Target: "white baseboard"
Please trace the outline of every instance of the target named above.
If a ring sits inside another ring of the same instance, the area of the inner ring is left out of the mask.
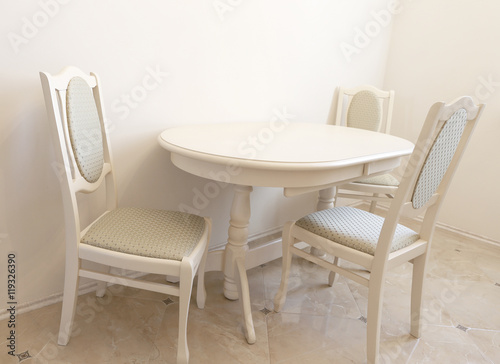
[[[56,303],[61,302],[63,294],[64,293],[60,292],[38,300],[30,302],[20,303],[16,305],[16,315],[24,313]],[[85,294],[92,291],[96,289],[97,282],[89,282],[84,284],[79,287],[79,295]],[[2,310],[0,313],[0,320],[3,320],[9,317],[7,310]]]
[[[459,235],[476,240],[476,241],[494,245],[496,246],[500,246],[500,241],[497,241],[488,237],[487,237],[477,234],[472,233],[456,227],[442,223],[437,222],[436,224],[436,228],[442,230],[451,232],[455,234]],[[423,221],[420,217],[419,221]]]
[[[281,257],[282,253],[281,244],[281,227],[271,229],[259,234],[255,234],[249,237],[249,249],[246,255],[246,268],[249,269]],[[209,250],[207,260],[205,272],[215,271],[220,271],[223,269],[224,249],[227,243],[223,243]]]

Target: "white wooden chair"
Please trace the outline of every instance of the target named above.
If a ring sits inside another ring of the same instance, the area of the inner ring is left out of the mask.
[[[337,107],[335,118],[335,125],[360,128],[378,132],[389,133],[391,125],[394,99],[394,91],[383,91],[369,85],[365,85],[350,89],[342,87],[338,88]],[[378,201],[385,201],[393,199],[396,191],[399,185],[399,181],[389,173],[377,176],[373,176],[338,186],[336,190],[335,201],[340,197],[344,198],[368,200],[371,201],[369,212],[374,212]]]
[[[437,216],[449,185],[474,128],[483,110],[484,105],[474,105],[470,97],[463,97],[448,105],[437,103],[432,106],[428,114],[414,151],[411,156],[398,190],[385,219],[369,212],[350,207],[337,207],[312,213],[296,221],[287,223],[283,231],[283,256],[281,285],[274,301],[274,311],[279,312],[285,303],[288,279],[292,257],[295,254],[330,270],[329,285],[331,286],[337,273],[368,287],[367,336],[367,355],[369,363],[378,363],[382,304],[386,270],[406,262],[413,262],[413,274],[411,294],[411,334],[416,337],[420,336],[420,323],[422,300],[422,290],[425,274],[425,269]],[[305,242],[311,246],[319,249],[334,257],[333,264],[293,245],[299,242]],[[405,216],[413,217],[422,214],[424,217],[420,229],[416,232],[400,224],[400,217]],[[338,257],[364,267],[370,273],[368,279],[358,274],[355,270],[338,266]]]
[[[115,184],[109,140],[105,132],[102,95],[98,76],[93,73],[89,75],[74,67],[67,67],[57,74],[40,73],[50,126],[58,154],[65,173],[61,180],[65,216],[66,264],[62,313],[58,341],[59,345],[66,345],[70,339],[78,292],[79,276],[103,281],[98,285],[97,295],[103,297],[107,282],[179,296],[179,323],[177,363],[188,363],[189,355],[186,336],[188,312],[194,277],[198,271],[197,305],[202,309],[205,303],[204,270],[211,227],[210,219],[181,212],[136,208],[117,208]],[[89,194],[105,188],[105,212],[88,226],[81,228],[77,194]],[[179,277],[179,285],[164,284],[110,274],[111,267],[141,272]],[[80,263],[84,260],[104,265],[103,273],[100,269],[84,269]]]

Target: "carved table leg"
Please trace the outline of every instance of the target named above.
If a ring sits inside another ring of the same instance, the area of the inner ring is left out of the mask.
[[[234,195],[230,215],[230,226],[228,230],[228,244],[226,244],[223,270],[225,278],[224,281],[224,296],[232,301],[238,299],[238,290],[236,284],[235,262],[237,258],[244,257],[248,249],[248,228],[250,216],[250,194],[254,188],[247,186],[234,185]]]
[[[317,206],[317,211],[328,209],[334,207],[336,188],[337,187],[329,187],[331,188],[324,189],[319,191],[318,201]]]
[[[255,343],[255,335],[251,311],[251,305],[249,293],[248,279],[246,274],[245,261],[245,256],[248,249],[248,228],[251,211],[250,208],[250,194],[254,188],[247,186],[235,185],[234,190],[234,195],[230,215],[230,226],[228,232],[228,243],[225,248],[224,263],[223,267],[224,275],[224,293],[225,297],[231,300],[236,300],[239,296],[242,304],[246,340],[250,344]]]

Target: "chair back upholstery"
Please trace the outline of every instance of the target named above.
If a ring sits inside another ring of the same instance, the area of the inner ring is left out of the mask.
[[[73,154],[77,166],[80,173],[85,180],[91,183],[97,182],[101,174],[104,164],[104,157],[101,125],[96,105],[91,88],[81,77],[73,77],[70,81],[66,93],[66,110],[68,131]]]
[[[365,85],[354,88],[349,88],[339,87],[336,103],[331,104],[336,104],[335,121],[335,125],[340,125],[364,129],[379,132],[389,133],[392,119],[392,111],[394,99],[394,91],[383,91],[369,85]]]
[[[66,224],[67,242],[78,243],[80,234],[79,216],[76,193],[94,193],[105,181],[106,187],[106,210],[113,210],[116,206],[115,182],[113,175],[112,163],[108,140],[105,131],[104,116],[99,88],[99,78],[93,73],[89,75],[74,67],[66,67],[59,74],[53,75],[44,72],[40,74],[51,131],[56,147],[59,159],[58,163],[64,173],[61,177],[62,190]]]
[[[379,131],[382,120],[382,110],[381,103],[374,92],[365,90],[356,93],[352,98],[348,107],[346,119],[346,124],[348,127],[352,127],[374,131]]]
[[[418,209],[426,204],[437,190],[452,160],[467,124],[467,111],[462,108],[454,112],[450,119],[446,120],[433,144],[421,169],[413,191],[412,202],[413,208]]]
[[[449,104],[439,102],[434,104],[429,111],[413,152],[406,167],[401,183],[394,200],[389,209],[380,237],[376,254],[380,252],[382,256],[387,255],[395,226],[402,215],[412,217],[424,214],[424,219],[420,231],[421,238],[430,242],[438,213],[455,171],[478,120],[484,108],[483,104],[475,105],[470,97],[462,97]]]

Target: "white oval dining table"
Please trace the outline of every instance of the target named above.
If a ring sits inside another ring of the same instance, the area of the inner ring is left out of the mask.
[[[256,340],[252,317],[245,260],[248,250],[248,228],[250,217],[250,194],[254,186],[283,187],[285,196],[292,196],[313,191],[319,191],[317,210],[333,207],[334,197],[333,186],[368,176],[386,173],[399,166],[402,157],[412,153],[414,145],[410,141],[386,134],[354,128],[314,123],[299,123],[274,120],[266,123],[250,122],[189,125],[170,128],[162,132],[158,138],[160,145],[171,153],[171,160],[175,166],[194,175],[217,181],[234,184],[234,195],[230,215],[230,226],[228,232],[228,242],[224,250],[221,269],[224,273],[224,295],[229,299],[240,299],[242,305],[246,340],[252,345]]]

